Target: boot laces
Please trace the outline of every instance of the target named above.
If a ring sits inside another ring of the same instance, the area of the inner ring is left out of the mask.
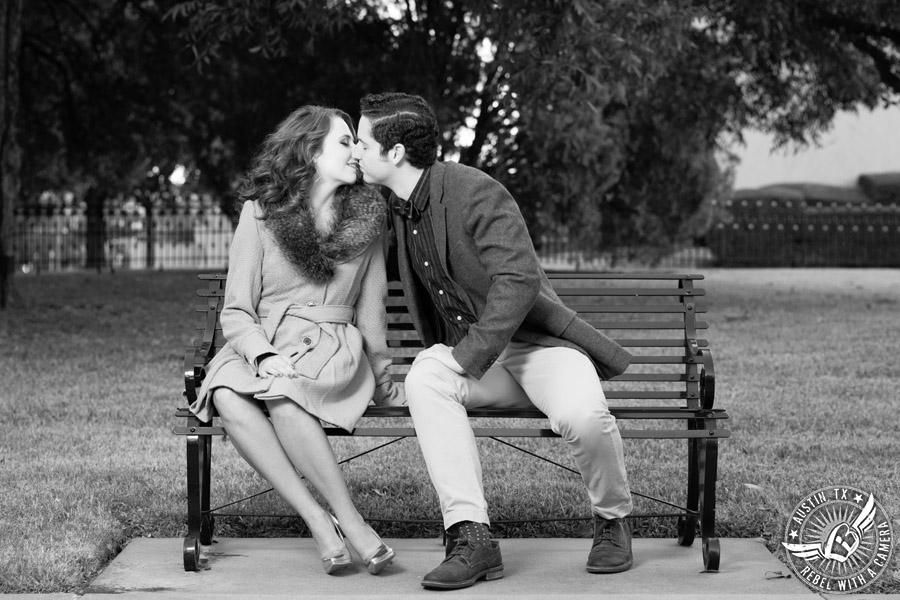
[[[599,523],[600,530],[597,539],[598,543],[609,542],[615,545],[618,540],[616,522],[612,520],[604,520]]]

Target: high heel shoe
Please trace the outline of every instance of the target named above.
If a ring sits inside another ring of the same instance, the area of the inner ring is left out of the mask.
[[[377,575],[386,567],[390,564],[395,556],[394,550],[385,544],[378,535],[371,527],[367,525],[368,528],[375,537],[379,539],[380,545],[369,557],[364,557],[357,551],[364,563],[369,573],[373,575]]]
[[[340,528],[337,519],[332,515],[330,515],[335,531],[340,539],[342,544],[341,548],[333,552],[328,557],[321,557],[323,568],[326,574],[330,574],[340,569],[352,564],[352,558],[349,551],[346,546],[343,533]],[[318,542],[314,536],[314,540],[318,549]]]

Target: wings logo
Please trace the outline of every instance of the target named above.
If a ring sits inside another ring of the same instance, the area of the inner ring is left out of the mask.
[[[789,565],[807,586],[817,591],[836,593],[858,592],[876,580],[888,566],[893,547],[893,536],[890,521],[873,495],[851,487],[831,487],[817,490],[802,500],[793,511],[787,526],[783,545],[786,550]]]

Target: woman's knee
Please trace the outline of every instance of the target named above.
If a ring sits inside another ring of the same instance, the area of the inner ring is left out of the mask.
[[[304,426],[314,425],[322,428],[319,420],[294,401],[288,398],[281,398],[274,400],[270,400],[266,402],[268,411],[273,424],[280,425],[284,425],[293,428]]]
[[[228,388],[219,388],[214,391],[212,398],[214,405],[220,417],[226,422],[238,419],[240,415],[249,410],[261,410],[252,397],[240,394]]]

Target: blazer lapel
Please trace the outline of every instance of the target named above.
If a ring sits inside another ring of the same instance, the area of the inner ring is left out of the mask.
[[[445,164],[436,161],[431,168],[430,179],[430,198],[429,203],[433,224],[435,240],[441,264],[445,272],[449,272],[447,265],[447,237],[446,208],[443,201],[444,197],[444,182]]]
[[[431,212],[435,240],[441,265],[445,273],[450,277],[450,270],[448,266],[448,229],[447,225],[448,213],[453,207],[448,208],[444,200],[452,200],[455,190],[448,189],[446,195],[444,186],[447,169],[446,163],[436,162],[432,167],[430,185],[430,200],[429,205]],[[477,315],[474,302],[471,296],[458,285],[459,290],[461,293],[460,298],[465,304],[470,314]],[[460,215],[455,214],[448,218],[460,220]]]

